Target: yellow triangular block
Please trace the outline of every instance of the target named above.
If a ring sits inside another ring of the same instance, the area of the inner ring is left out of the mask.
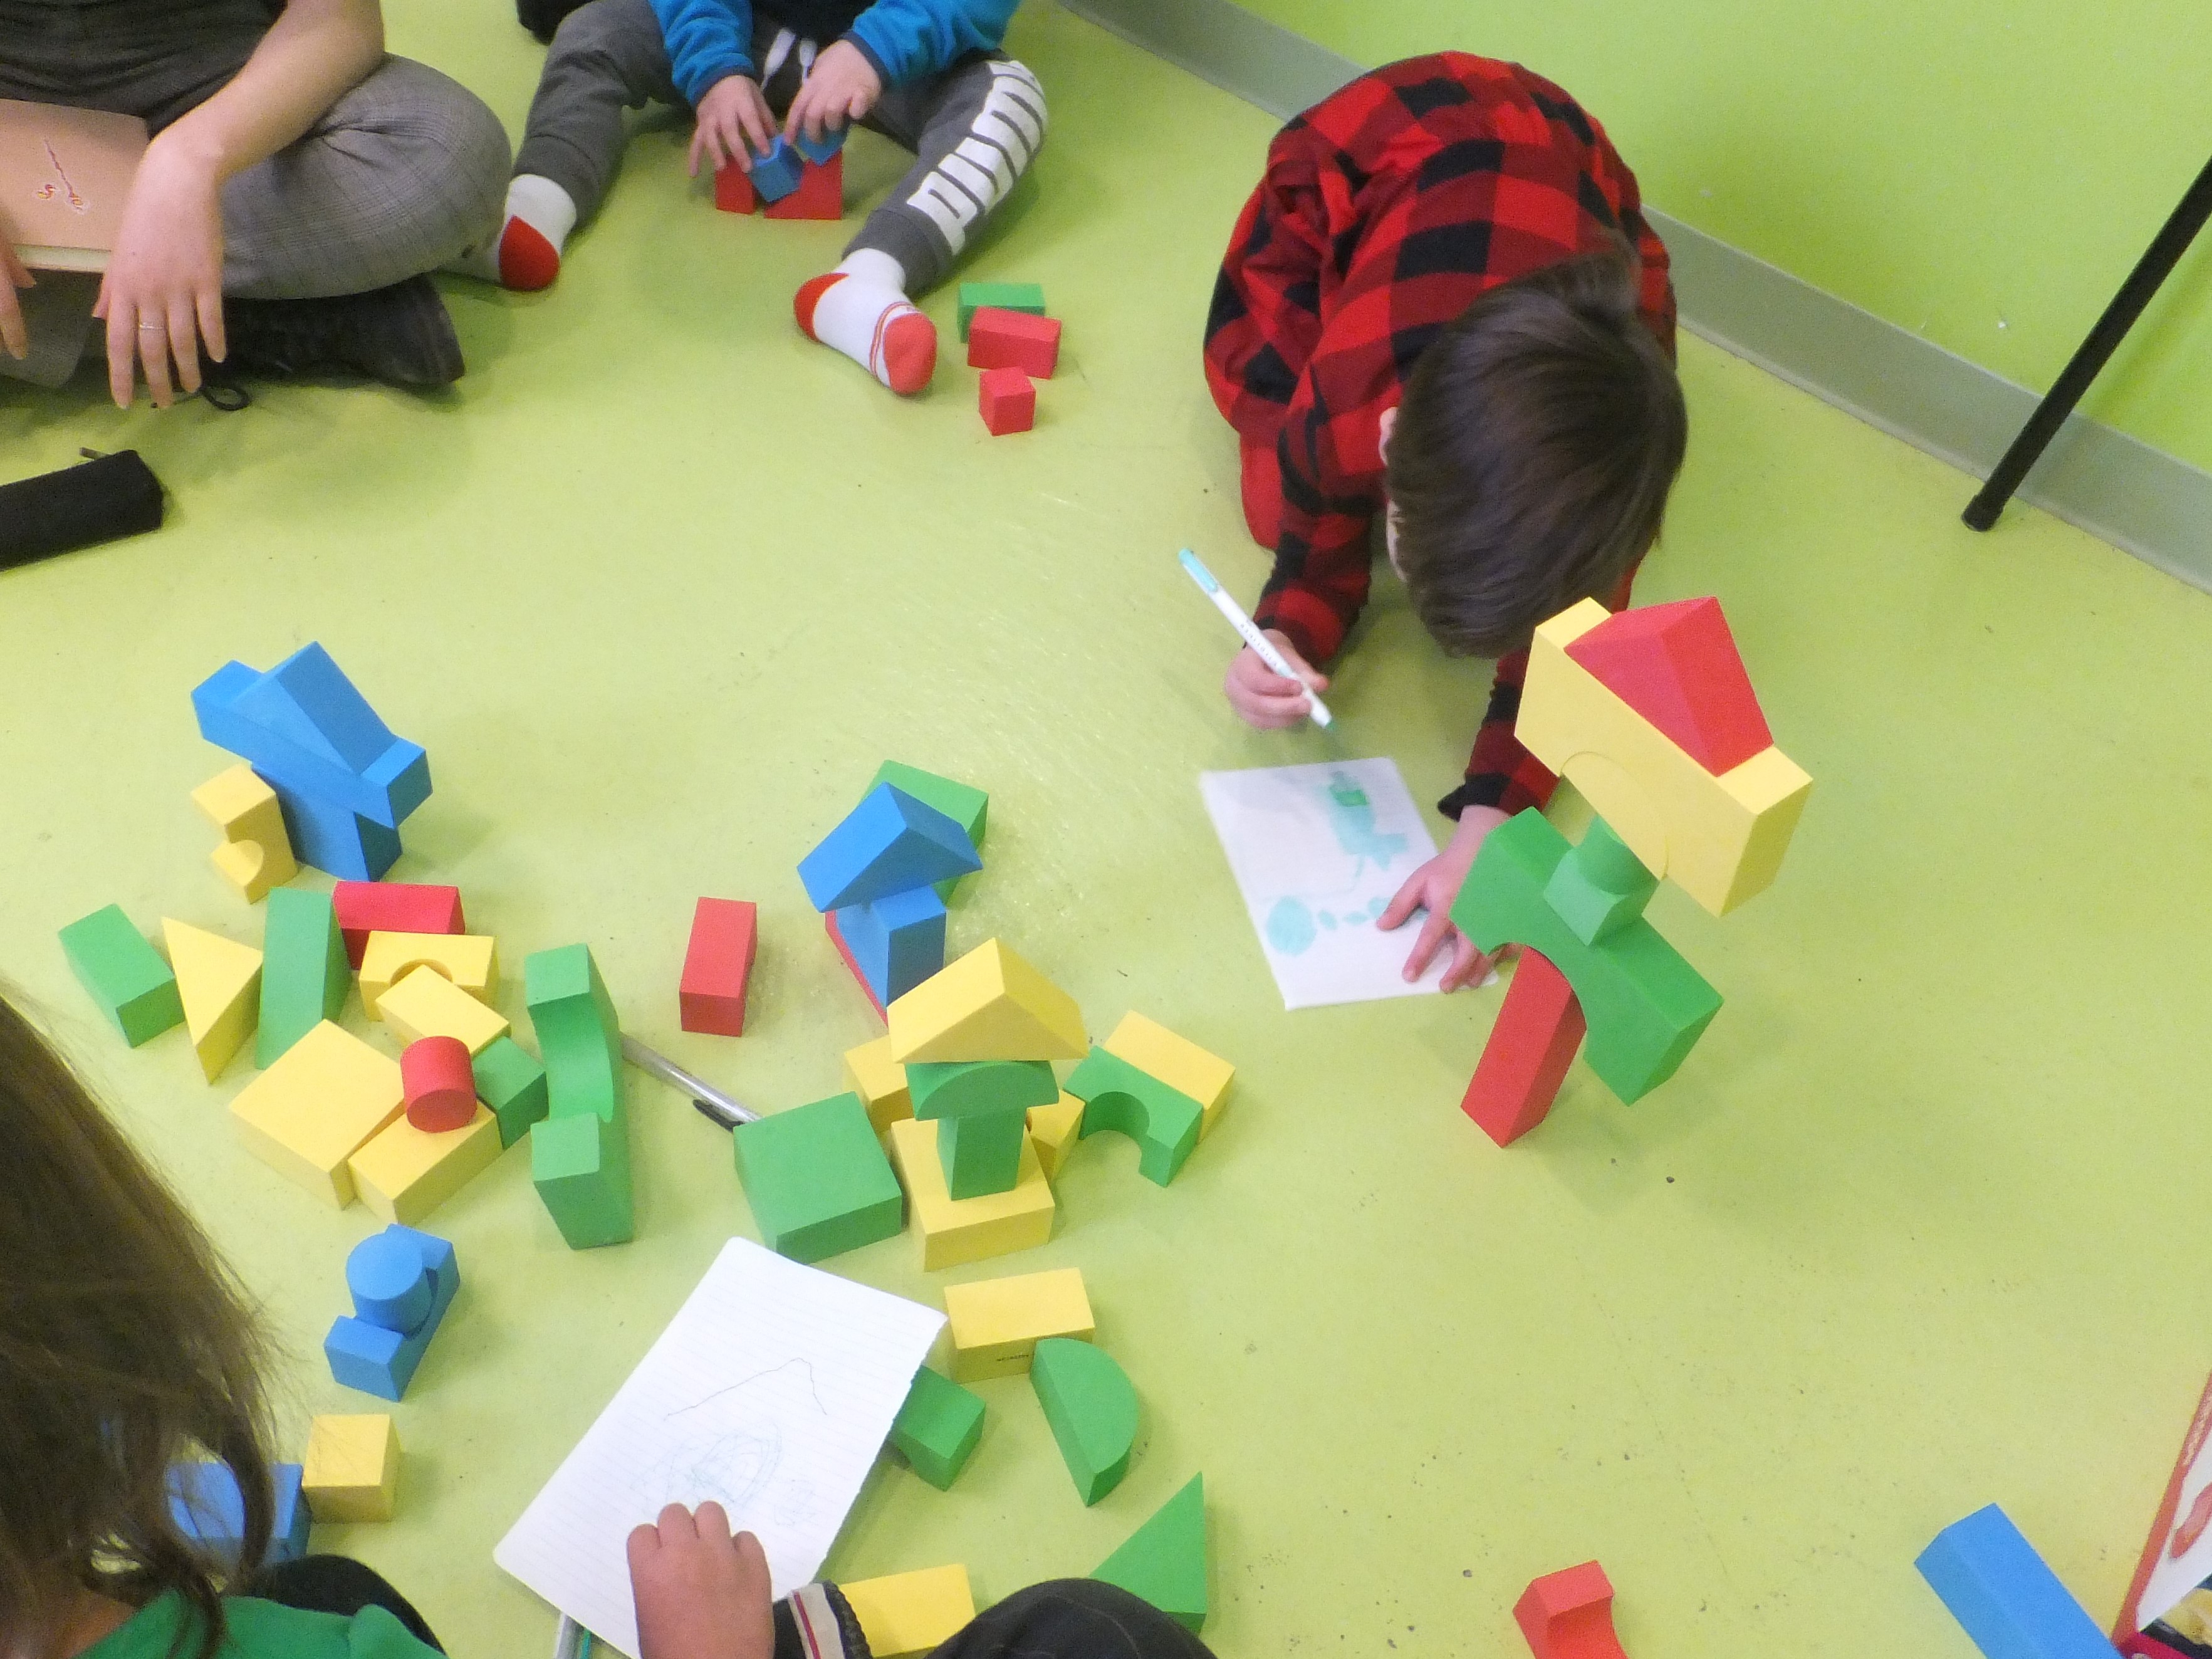
[[[1089,1052],[1081,1013],[1075,1002],[1016,953],[993,939],[893,1002],[887,1012],[891,1058],[900,1063],[1081,1059]]]
[[[263,951],[166,917],[163,925],[167,951],[177,980],[190,1037],[207,1079],[210,1083],[256,1029]]]

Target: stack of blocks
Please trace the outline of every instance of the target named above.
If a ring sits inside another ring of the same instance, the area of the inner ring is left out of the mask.
[[[1047,316],[1043,291],[1036,283],[963,283],[959,289],[958,318],[960,337],[969,344],[969,365],[981,371],[979,389],[980,411],[988,428],[994,436],[1030,430],[1035,424],[1036,396],[1034,380],[1051,378],[1056,371],[1061,329],[1060,322]]]
[[[543,1057],[547,1089],[546,1115],[530,1130],[532,1178],[541,1199],[572,1249],[628,1242],[634,1235],[631,1174],[618,1021],[588,947],[580,944],[534,953],[525,960],[526,1000]]]
[[[714,174],[714,205],[722,211],[749,216],[763,202],[769,219],[836,221],[843,216],[842,149],[848,131],[841,128],[816,141],[802,134],[794,144],[779,135],[766,155],[751,158],[750,171],[733,164],[719,168]]]
[[[356,1312],[336,1319],[325,1338],[325,1352],[333,1378],[340,1383],[395,1402],[401,1400],[460,1285],[457,1257],[452,1243],[396,1223],[362,1241],[348,1256],[345,1276]]]

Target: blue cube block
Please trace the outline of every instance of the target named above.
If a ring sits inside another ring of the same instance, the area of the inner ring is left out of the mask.
[[[945,963],[947,913],[945,904],[933,887],[923,886],[867,903],[837,910],[838,930],[878,1001],[885,1006],[943,969]]]
[[[459,1285],[457,1256],[449,1242],[394,1224],[359,1243],[348,1259],[348,1279],[356,1313],[336,1319],[325,1339],[325,1352],[334,1378],[342,1384],[393,1401],[401,1400]]]
[[[798,154],[780,134],[766,155],[753,158],[750,176],[755,191],[764,203],[775,203],[792,194],[799,186],[804,167]]]
[[[1917,1559],[1915,1565],[1987,1659],[2113,1659],[2113,1645],[1997,1505],[1991,1504],[1943,1529]]]
[[[245,1500],[233,1469],[216,1462],[177,1463],[169,1469],[167,1483],[170,1513],[179,1530],[228,1568],[236,1568],[244,1545]],[[272,1467],[272,1530],[266,1559],[270,1563],[295,1560],[307,1552],[311,1516],[302,1497],[302,1465],[281,1462]]]
[[[887,783],[872,787],[861,801],[801,862],[798,871],[811,902],[823,913],[870,902],[979,870],[982,864],[965,830],[952,818]]]

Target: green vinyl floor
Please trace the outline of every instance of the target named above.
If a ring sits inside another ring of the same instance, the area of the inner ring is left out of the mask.
[[[223,1113],[248,1066],[204,1085],[180,1032],[125,1052],[68,976],[55,930],[107,902],[257,939],[260,921],[221,884],[187,792],[226,763],[196,735],[187,693],[228,658],[260,665],[319,639],[434,770],[395,878],[457,882],[516,981],[529,951],[587,941],[629,1030],[767,1109],[837,1091],[840,1054],[875,1031],[793,872],[887,756],[971,779],[993,793],[988,866],[953,912],[955,949],[1000,934],[1067,987],[1097,1032],[1139,1007],[1237,1063],[1227,1115],[1170,1189],[1149,1185],[1117,1137],[1084,1146],[1061,1182],[1060,1232],[1030,1255],[926,1276],[907,1238],[836,1259],[835,1271],[933,1303],[945,1279],[1076,1264],[1145,1410],[1130,1478],[1093,1510],[1079,1504],[1025,1382],[993,1382],[982,1449],[950,1494],[886,1463],[872,1478],[830,1564],[846,1577],[964,1561],[985,1598],[1091,1567],[1195,1470],[1207,1478],[1222,1654],[1518,1654],[1509,1607],[1532,1576],[1598,1557],[1636,1659],[1969,1652],[1910,1562],[1941,1526],[1999,1500],[2101,1620],[2115,1607],[2212,1353],[2212,1291],[2166,1183],[2212,1158],[2203,1060],[2212,601],[2039,515],[1976,538],[1955,522],[1969,480],[1692,339],[1683,343],[1692,450],[1642,599],[1720,593],[1780,742],[1819,781],[1778,885],[1722,923],[1667,890],[1650,912],[1729,1003],[1674,1080],[1626,1109],[1577,1066],[1548,1125],[1500,1152],[1456,1110],[1500,992],[1284,1013],[1197,796],[1200,770],[1388,753],[1425,799],[1454,780],[1486,689],[1484,665],[1442,661],[1387,582],[1337,682],[1334,734],[1247,732],[1218,695],[1230,639],[1173,562],[1191,544],[1249,599],[1266,569],[1237,513],[1234,444],[1204,394],[1196,350],[1214,264],[1271,130],[1266,118],[1041,3],[1012,35],[1053,100],[1052,144],[969,274],[1043,283],[1067,343],[1032,435],[988,438],[955,350],[925,399],[902,404],[792,328],[791,291],[836,258],[840,228],[721,217],[681,174],[682,131],[647,122],[608,210],[542,296],[448,285],[471,372],[442,400],[367,389],[270,389],[249,412],[112,410],[88,381],[60,396],[0,390],[5,476],[135,444],[173,493],[162,533],[0,576],[0,971],[36,1005],[221,1241],[291,1353],[280,1390],[291,1455],[312,1412],[370,1407],[331,1383],[319,1352],[368,1212],[325,1210],[242,1152]],[[724,1138],[678,1097],[633,1073],[640,1237],[626,1248],[568,1253],[512,1153],[428,1222],[458,1245],[466,1285],[397,1419],[408,1451],[398,1521],[318,1534],[397,1579],[461,1656],[542,1655],[552,1614],[492,1565],[490,1550],[747,1214]],[[678,1032],[675,981],[695,896],[757,898],[763,936],[747,1035],[734,1042]],[[501,5],[393,0],[393,42],[467,79],[519,130],[538,55]],[[848,171],[854,189],[886,188],[902,158],[863,138]]]

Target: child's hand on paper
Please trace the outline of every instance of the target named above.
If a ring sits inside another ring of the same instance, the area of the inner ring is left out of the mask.
[[[702,1503],[695,1514],[678,1504],[663,1509],[657,1524],[641,1524],[629,1535],[628,1552],[639,1635],[639,1659],[771,1659],[775,1646],[769,1571],[760,1542],[750,1532],[732,1535],[726,1515],[719,1503]]]
[[[745,76],[732,74],[714,84],[696,107],[695,131],[689,151],[689,172],[696,178],[704,156],[716,171],[732,164],[749,173],[756,155],[765,155],[773,147],[775,120],[758,83]]]
[[[872,109],[884,91],[882,78],[864,53],[848,41],[839,40],[821,50],[789,108],[783,131],[787,140],[795,140],[803,131],[810,141],[820,142],[828,132],[861,120]]]
[[[1401,886],[1376,922],[1380,929],[1395,930],[1419,909],[1427,914],[1405,965],[1404,977],[1409,983],[1419,979],[1446,942],[1449,942],[1453,958],[1439,984],[1446,993],[1483,980],[1493,963],[1451,921],[1449,912],[1483,842],[1492,830],[1507,820],[1507,815],[1495,808],[1477,805],[1465,808],[1447,849],[1419,867]]]
[[[1326,690],[1329,679],[1308,665],[1285,634],[1273,629],[1263,630],[1301,678],[1293,680],[1274,673],[1255,650],[1246,647],[1233,660],[1224,679],[1224,692],[1234,710],[1247,724],[1261,730],[1288,728],[1307,717],[1312,704],[1307,690]]]

